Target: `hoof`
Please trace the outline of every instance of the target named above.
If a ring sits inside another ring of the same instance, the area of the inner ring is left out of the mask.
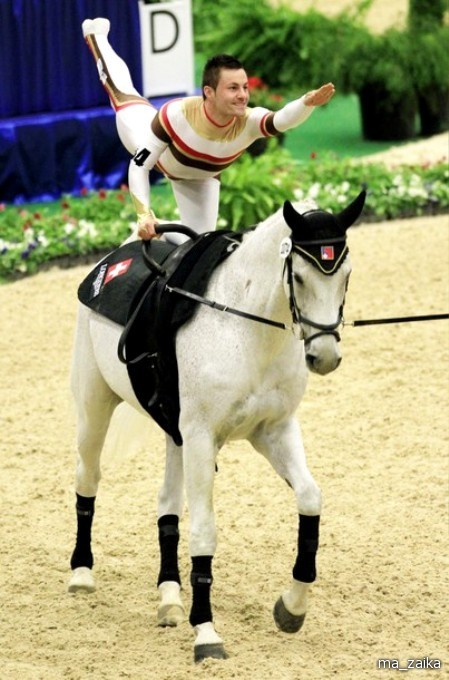
[[[295,633],[300,630],[304,622],[306,614],[298,615],[293,615],[287,610],[281,596],[276,603],[273,612],[275,622],[279,630],[286,633]]]
[[[72,594],[79,592],[93,593],[96,589],[94,578],[91,569],[87,567],[79,567],[75,569],[74,568],[70,581],[69,580],[68,592]]]
[[[157,623],[158,627],[175,627],[179,624],[183,622],[185,618],[185,613],[183,607],[179,605],[173,604],[161,605],[158,610]]]
[[[223,659],[227,659],[228,655],[225,650],[223,643],[208,643],[204,644],[199,644],[194,647],[194,660],[196,664],[208,658]]]

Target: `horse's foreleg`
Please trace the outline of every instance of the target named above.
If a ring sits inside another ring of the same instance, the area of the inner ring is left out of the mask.
[[[160,601],[158,609],[158,626],[176,626],[185,619],[185,612],[180,596],[181,582],[178,564],[179,520],[182,514],[184,501],[182,448],[176,446],[171,438],[167,436],[165,475],[163,485],[159,494],[158,511],[158,532],[160,552],[160,569],[157,583],[160,597]]]
[[[212,570],[212,562],[216,547],[216,531],[213,504],[213,488],[215,473],[216,448],[212,440],[207,434],[192,431],[183,430],[184,446],[184,467],[187,495],[190,517],[190,534],[189,547],[191,558],[191,571],[192,603],[189,620],[195,631],[196,637],[194,644],[194,658],[197,663],[206,658],[227,658],[223,642],[214,627],[211,602]]]
[[[276,625],[284,632],[293,633],[298,631],[303,625],[307,609],[307,600],[310,584],[316,580],[316,555],[318,547],[320,513],[321,509],[321,493],[307,467],[300,429],[297,420],[293,419],[277,428],[260,434],[252,440],[253,445],[267,458],[277,472],[294,491],[299,515],[297,554],[292,574],[293,578],[290,586],[277,601],[273,612]]]
[[[316,578],[316,555],[318,547],[319,527],[319,515],[310,516],[299,514],[297,558],[293,570],[293,579],[290,588],[284,592],[275,604],[274,617],[277,627],[284,632],[291,633],[297,632],[303,625],[307,609],[307,598],[310,585]]]

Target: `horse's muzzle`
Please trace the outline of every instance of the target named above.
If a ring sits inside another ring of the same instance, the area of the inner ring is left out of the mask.
[[[336,345],[334,351],[328,351],[314,352],[312,348],[308,351],[307,351],[305,356],[308,369],[312,372],[321,375],[325,375],[337,369],[341,362],[342,357]]]

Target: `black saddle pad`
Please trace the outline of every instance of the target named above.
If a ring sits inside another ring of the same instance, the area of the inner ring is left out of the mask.
[[[80,285],[78,291],[78,297],[81,302],[98,313],[123,326],[127,323],[134,301],[141,293],[142,289],[146,288],[150,279],[155,275],[149,268],[144,257],[142,241],[138,240],[124,245],[113,251],[100,261]],[[151,250],[151,256],[158,265],[162,266],[166,259],[177,248],[172,244],[154,239],[149,246]]]
[[[134,391],[141,405],[174,440],[177,445],[182,445],[182,438],[178,428],[179,412],[178,370],[175,346],[176,332],[192,315],[198,303],[170,291],[174,287],[202,296],[206,289],[209,278],[215,268],[229,256],[240,243],[242,235],[231,232],[218,231],[203,234],[195,241],[190,241],[178,247],[154,240],[143,246],[141,241],[126,244],[104,258],[85,279],[79,287],[78,296],[82,303],[124,327],[120,345]],[[149,254],[163,270],[163,274],[157,274],[149,270],[143,247],[149,248]]]

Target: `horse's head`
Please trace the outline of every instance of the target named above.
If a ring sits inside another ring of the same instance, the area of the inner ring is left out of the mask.
[[[338,214],[332,214],[319,209],[308,210],[302,213],[301,208],[296,209],[289,201],[285,202],[283,210],[284,219],[293,234],[281,244],[281,254],[285,259],[285,283],[294,320],[300,325],[305,344],[307,366],[311,371],[324,375],[336,369],[341,361],[341,354],[338,344],[340,338],[338,329],[342,321],[343,309],[351,268],[350,258],[346,241],[346,231],[360,216],[365,202],[366,192],[362,191],[356,199]]]

